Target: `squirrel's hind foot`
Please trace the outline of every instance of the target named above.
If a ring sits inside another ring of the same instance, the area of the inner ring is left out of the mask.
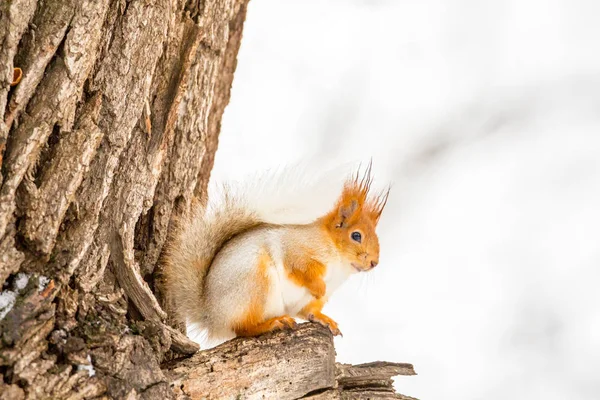
[[[268,319],[261,323],[253,325],[246,325],[238,327],[234,330],[237,336],[242,336],[246,337],[253,336],[257,336],[269,332],[295,328],[297,324],[293,318],[287,315],[283,315],[285,316],[276,317]]]
[[[295,320],[291,317],[286,315],[285,316],[274,318],[272,323],[273,327],[271,330],[275,330],[292,329],[296,328],[297,324]]]

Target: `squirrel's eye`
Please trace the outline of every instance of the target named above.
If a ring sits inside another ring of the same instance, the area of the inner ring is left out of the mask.
[[[351,234],[351,238],[355,241],[359,243],[361,243],[362,237],[360,232],[356,231]]]

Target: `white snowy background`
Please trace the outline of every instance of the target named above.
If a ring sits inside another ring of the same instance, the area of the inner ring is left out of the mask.
[[[398,391],[424,399],[600,399],[600,2],[596,0],[513,1],[453,0],[251,0],[231,100],[225,115],[212,179],[237,178],[251,172],[312,157],[325,160],[373,160],[379,181],[393,181],[393,192],[379,229],[382,250],[380,264],[372,273],[354,277],[332,299],[325,311],[338,321],[345,336],[336,340],[339,361],[357,363],[381,359],[414,363],[418,376],[395,379]]]

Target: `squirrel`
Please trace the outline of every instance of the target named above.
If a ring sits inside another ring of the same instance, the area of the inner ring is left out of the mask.
[[[360,169],[345,180],[334,204],[329,204],[329,211],[308,223],[280,223],[273,210],[262,211],[241,195],[234,194],[231,189],[225,188],[222,198],[209,204],[196,203],[175,222],[166,244],[162,262],[166,285],[167,296],[172,300],[176,316],[183,322],[199,325],[211,339],[227,339],[239,336],[256,336],[271,331],[295,328],[297,318],[326,325],[334,336],[341,335],[338,324],[321,311],[331,295],[348,277],[356,273],[371,270],[378,265],[380,249],[376,228],[388,199],[390,188],[374,195],[370,193],[373,180],[370,163],[365,172],[361,174]]]

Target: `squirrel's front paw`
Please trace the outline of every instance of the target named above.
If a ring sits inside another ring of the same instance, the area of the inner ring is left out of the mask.
[[[343,336],[339,328],[337,323],[329,317],[321,313],[310,313],[307,317],[308,321],[312,322],[316,322],[328,328],[334,336],[338,335]]]

